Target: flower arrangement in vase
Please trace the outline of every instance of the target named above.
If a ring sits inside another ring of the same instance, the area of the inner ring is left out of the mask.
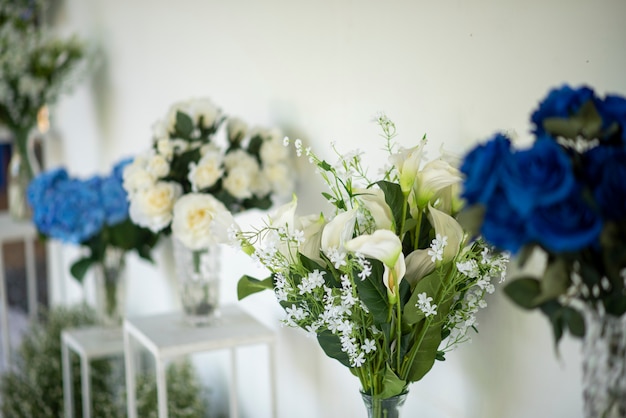
[[[200,326],[218,315],[220,244],[227,243],[236,227],[233,215],[249,209],[269,209],[276,199],[290,196],[295,184],[290,153],[282,145],[282,136],[279,130],[258,129],[250,130],[242,119],[227,116],[208,98],[194,98],[172,104],[164,118],[157,121],[153,127],[152,145],[145,153],[138,155],[124,172],[124,187],[128,191],[130,202],[130,214],[132,221],[160,235],[172,235],[174,239],[174,254],[183,308],[190,322]]]
[[[42,118],[46,118],[46,107],[55,103],[62,93],[76,81],[79,71],[87,56],[86,46],[75,36],[62,40],[54,37],[45,30],[42,21],[44,2],[39,0],[33,1],[17,0],[0,4],[0,48],[3,52],[0,56],[0,125],[9,131],[13,140],[13,152],[9,168],[9,211],[14,219],[23,220],[31,218],[25,192],[29,182],[39,172],[39,166],[32,148],[33,132]]]
[[[576,88],[565,85],[551,90],[532,113],[531,118],[534,140],[530,146],[515,148],[509,136],[499,133],[469,151],[465,157],[461,169],[465,176],[462,194],[468,205],[464,217],[469,228],[498,248],[514,253],[522,266],[533,253],[545,255],[543,278],[527,275],[512,281],[505,287],[505,293],[518,305],[527,309],[539,309],[550,319],[556,344],[568,330],[575,337],[584,337],[583,380],[586,417],[624,417],[626,413],[626,196],[626,98],[611,93],[601,98],[588,85]]]
[[[287,314],[283,324],[301,328],[316,338],[324,352],[348,368],[360,380],[362,395],[372,417],[395,416],[412,382],[419,381],[429,372],[436,360],[444,360],[446,353],[470,338],[468,331],[475,327],[475,312],[486,305],[485,295],[494,291],[493,277],[503,278],[506,266],[506,255],[492,253],[481,240],[473,241],[455,219],[462,203],[457,193],[461,177],[454,163],[443,156],[428,162],[424,156],[426,139],[407,149],[394,143],[395,125],[386,116],[381,115],[376,119],[383,132],[391,165],[379,179],[370,179],[361,163],[361,153],[339,154],[338,164],[332,165],[316,156],[309,148],[303,151],[300,139],[294,142],[298,154],[305,153],[329,186],[330,192],[322,194],[336,209],[329,219],[322,214],[296,216],[297,199],[271,214],[261,229],[237,232],[243,250],[267,268],[271,274],[264,281],[243,275],[238,286],[239,299],[265,289],[271,289]]]
[[[33,221],[39,233],[43,237],[81,246],[87,250],[87,254],[72,264],[70,271],[73,277],[81,283],[89,269],[96,266],[97,306],[101,319],[107,324],[118,325],[124,314],[124,278],[125,254],[134,249],[140,257],[152,261],[150,252],[157,241],[157,236],[149,230],[138,226],[131,222],[129,218],[127,195],[122,186],[123,180],[122,176],[123,170],[130,160],[126,159],[116,163],[109,175],[82,179],[70,177],[65,168],[51,169],[36,176],[27,189],[29,203],[33,209]]]

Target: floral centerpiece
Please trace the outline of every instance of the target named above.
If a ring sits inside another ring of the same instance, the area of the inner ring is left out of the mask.
[[[626,98],[609,94],[602,98],[587,86],[576,88],[565,85],[549,92],[531,116],[534,140],[530,146],[516,150],[507,135],[499,133],[470,151],[460,168],[464,174],[463,195],[469,205],[465,216],[472,230],[497,247],[515,254],[523,264],[533,252],[545,255],[546,264],[542,278],[526,276],[510,282],[504,290],[517,305],[529,309],[539,308],[550,320],[557,344],[565,331],[585,339],[585,408],[587,417],[596,417],[613,408],[618,417],[626,416],[626,282]]]
[[[0,127],[4,126],[13,135],[14,143],[13,159],[10,165],[9,205],[13,218],[24,219],[28,217],[26,200],[24,192],[29,182],[38,171],[38,166],[29,145],[31,131],[36,127],[46,105],[52,105],[76,78],[80,65],[85,61],[86,48],[75,35],[65,40],[56,38],[46,31],[41,21],[43,10],[43,1],[3,1],[0,5],[0,53]]]
[[[239,280],[239,299],[264,289],[272,289],[286,313],[285,325],[302,328],[316,338],[324,352],[348,368],[359,380],[366,405],[371,405],[371,417],[397,416],[380,401],[399,399],[402,403],[411,383],[422,379],[437,360],[444,360],[446,353],[470,338],[468,331],[476,327],[475,314],[480,307],[486,306],[485,295],[494,291],[493,277],[503,278],[507,257],[492,253],[482,241],[472,241],[455,218],[462,204],[457,192],[461,176],[454,164],[444,155],[427,163],[424,156],[425,138],[412,148],[405,149],[394,142],[395,125],[383,114],[376,119],[383,132],[391,164],[379,179],[370,179],[361,163],[361,153],[339,154],[338,164],[332,165],[318,157],[308,148],[304,151],[330,188],[330,193],[322,193],[336,209],[330,218],[323,215],[296,216],[297,199],[271,214],[263,227],[255,231],[238,233],[243,249],[270,270],[270,276],[262,281],[245,275]],[[295,140],[297,154],[303,153],[301,141]]]
[[[117,162],[109,176],[94,176],[87,179],[71,178],[64,167],[46,171],[35,177],[28,187],[28,200],[33,209],[33,221],[41,236],[58,240],[65,243],[79,245],[87,249],[87,254],[72,264],[69,272],[81,283],[87,271],[94,266],[103,271],[103,288],[100,296],[105,298],[101,303],[104,317],[120,315],[119,309],[123,308],[117,299],[119,273],[123,271],[126,252],[135,250],[140,257],[151,261],[151,251],[157,240],[157,236],[149,230],[138,226],[130,222],[127,195],[122,186],[124,168],[131,160],[127,159]],[[112,321],[121,318],[110,317]]]
[[[214,312],[217,302],[217,291],[208,292],[202,278],[217,285],[219,272],[219,244],[229,242],[229,234],[235,223],[232,215],[252,208],[267,209],[271,207],[274,199],[289,196],[294,188],[294,179],[289,152],[282,145],[282,136],[279,130],[257,129],[249,130],[247,124],[239,118],[227,117],[209,98],[194,98],[172,104],[165,117],[154,124],[152,146],[144,153],[136,157],[124,172],[124,186],[130,197],[130,215],[133,222],[161,235],[173,234],[175,247],[175,256],[179,277],[184,283],[181,290],[184,310],[191,316],[199,315],[198,321],[202,323],[202,317]],[[205,300],[208,294],[212,300]]]

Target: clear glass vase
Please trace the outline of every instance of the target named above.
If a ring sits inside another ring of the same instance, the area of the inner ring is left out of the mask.
[[[10,215],[14,220],[21,221],[31,220],[32,216],[32,211],[27,199],[27,189],[30,182],[40,171],[39,164],[35,155],[34,148],[34,142],[35,138],[31,135],[31,131],[14,132],[14,140],[11,148],[12,152],[8,168],[8,207]]]
[[[594,310],[588,309],[585,313],[586,332],[583,342],[583,358],[582,362],[583,380],[583,401],[585,418],[626,418],[626,314],[620,317],[604,314],[600,314]]]
[[[187,321],[194,326],[208,325],[219,318],[220,278],[220,245],[215,245],[198,250],[191,250],[174,238],[174,260],[180,298]]]
[[[96,305],[96,310],[98,317],[103,325],[108,326],[120,326],[125,315],[126,309],[126,290],[127,284],[125,264],[125,252],[119,248],[107,247],[105,251],[103,262],[95,265]]]
[[[399,418],[400,416],[401,408],[404,404],[408,395],[408,390],[399,395],[388,398],[378,398],[361,392],[362,397],[368,414],[368,418]]]

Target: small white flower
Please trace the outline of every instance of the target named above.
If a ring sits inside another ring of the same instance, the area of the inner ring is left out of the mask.
[[[374,340],[371,340],[366,338],[364,341],[363,345],[361,347],[364,351],[364,352],[368,354],[376,350],[376,345]]]
[[[419,309],[424,313],[426,317],[437,314],[437,305],[431,303],[433,298],[428,296],[425,292],[421,292],[423,293],[418,294],[418,301],[415,306]]]
[[[447,244],[447,236],[442,237],[440,234],[437,234],[435,239],[433,239],[429,250],[428,251],[428,255],[431,256],[431,261],[434,262],[443,260],[443,256],[444,250]]]
[[[365,359],[364,354],[362,351],[359,355],[352,359],[351,364],[352,367],[360,367],[365,363]]]

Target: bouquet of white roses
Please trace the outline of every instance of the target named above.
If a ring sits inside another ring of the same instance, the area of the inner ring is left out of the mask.
[[[131,218],[136,224],[146,227],[156,233],[172,233],[188,248],[197,250],[214,243],[226,242],[229,228],[233,225],[232,214],[251,208],[267,209],[271,206],[273,197],[290,195],[294,185],[294,180],[289,152],[282,147],[282,134],[277,130],[258,129],[248,132],[247,124],[239,118],[226,118],[217,106],[209,98],[199,98],[179,102],[172,105],[164,118],[157,121],[153,128],[152,148],[137,157],[124,173],[124,187],[129,193]],[[219,137],[225,123],[225,138]]]
[[[457,191],[461,176],[457,169],[444,155],[427,163],[424,158],[426,138],[407,150],[391,141],[395,135],[395,125],[383,115],[376,120],[383,130],[392,166],[377,180],[369,179],[361,163],[361,153],[340,154],[336,166],[321,160],[308,149],[303,151],[301,141],[295,140],[297,154],[305,152],[330,188],[330,193],[322,193],[336,208],[334,216],[328,218],[323,215],[296,216],[296,199],[270,215],[264,227],[252,232],[238,232],[243,250],[262,263],[272,274],[262,281],[245,275],[240,280],[237,293],[240,299],[263,289],[272,289],[286,313],[285,324],[303,329],[315,336],[325,353],[345,365],[360,381],[363,393],[383,400],[406,392],[410,383],[420,380],[432,367],[436,359],[443,360],[446,353],[469,338],[468,330],[475,327],[475,312],[486,305],[484,296],[494,290],[491,278],[504,278],[507,256],[494,254],[481,241],[471,241],[455,218],[461,204]]]

